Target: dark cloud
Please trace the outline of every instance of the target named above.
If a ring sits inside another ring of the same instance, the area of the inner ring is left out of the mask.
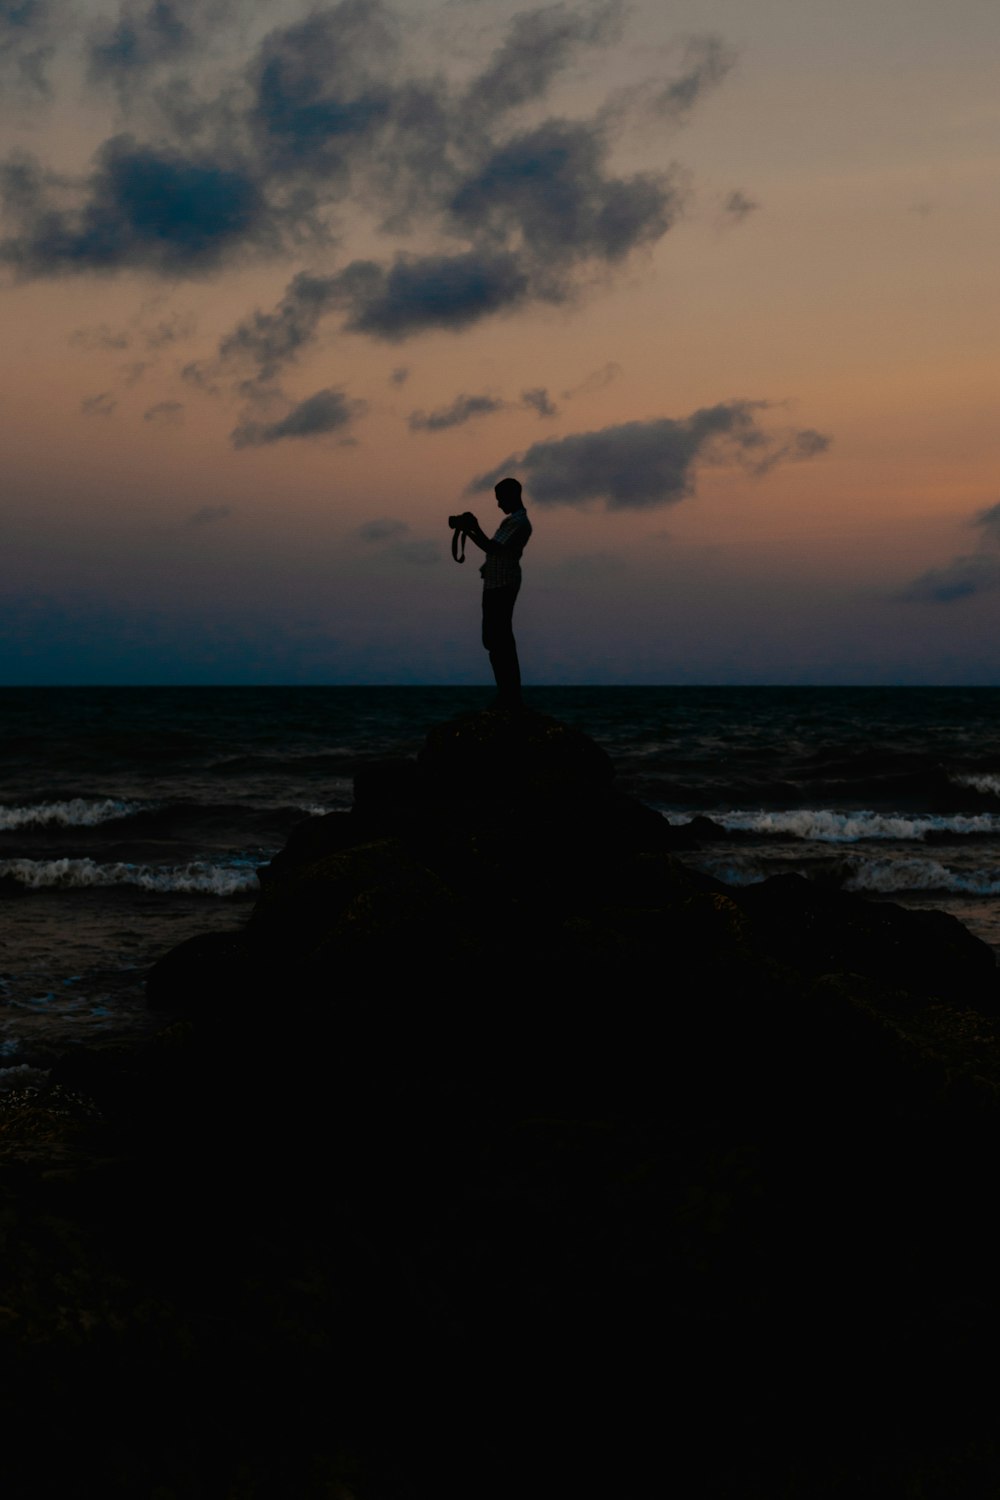
[[[403,73],[392,15],[378,0],[345,0],[266,36],[247,74],[252,100],[247,117],[266,197],[280,182],[286,195],[283,222],[337,202],[350,192],[394,233],[417,224],[459,243],[429,252],[351,261],[333,275],[302,274],[290,282],[279,305],[245,320],[219,346],[219,364],[255,362],[264,383],[316,339],[321,321],[334,313],[344,330],[391,342],[436,329],[460,333],[480,320],[537,303],[566,303],[603,271],[659,240],[679,217],[688,194],[679,169],[622,176],[609,165],[615,131],[598,101],[591,119],[546,119],[525,130],[516,111],[540,97],[581,47],[603,45],[618,33],[619,3],[547,6],[515,17],[486,68],[460,92],[440,76],[426,80]],[[689,107],[731,64],[730,55],[716,37],[689,43],[681,74],[668,85],[675,110]]]
[[[728,194],[723,203],[722,208],[724,214],[730,222],[742,222],[753,213],[759,210],[760,205],[737,189]]]
[[[676,121],[683,120],[705,94],[724,80],[737,61],[737,52],[718,35],[708,34],[689,38],[685,45],[680,72],[656,93],[653,102],[655,111]]]
[[[768,407],[765,402],[733,401],[698,410],[687,418],[638,421],[534,444],[523,454],[509,456],[493,469],[470,482],[468,494],[490,489],[505,474],[515,472],[522,479],[536,504],[580,504],[603,499],[608,509],[641,509],[676,503],[694,492],[697,468],[704,463],[738,462],[760,474],[769,459],[804,457],[823,450],[828,441],[813,433],[771,436],[759,427],[758,414]]]
[[[117,399],[109,392],[103,392],[84,398],[81,402],[81,411],[83,415],[110,417],[117,405]]]
[[[410,414],[408,424],[411,430],[434,432],[461,425],[477,416],[487,415],[503,409],[507,405],[504,401],[485,395],[476,396],[461,394],[449,406],[429,413],[415,411]]]
[[[316,277],[302,271],[292,279],[276,308],[270,314],[257,310],[220,341],[218,359],[221,364],[250,364],[256,366],[255,380],[263,384],[274,379],[285,366],[294,362],[300,349],[313,341],[320,318],[334,305],[336,277]]]
[[[914,580],[895,597],[902,602],[918,602],[949,603],[1000,589],[1000,557],[991,553],[981,552],[957,557],[939,569],[931,569]]]
[[[0,185],[9,215],[18,223],[20,232],[0,241],[0,258],[24,276],[141,268],[172,274],[214,268],[229,249],[268,232],[267,213],[256,184],[244,170],[206,158],[188,157],[172,150],[145,147],[123,134],[106,142],[97,155],[95,170],[80,193],[42,172],[34,162],[24,157],[7,163]]]
[[[410,371],[409,367],[401,366],[394,369],[389,376],[389,381],[392,385],[397,386],[403,385],[410,375]]]
[[[220,521],[229,518],[233,513],[231,507],[227,505],[204,505],[189,515],[187,521],[189,525],[198,527]]]
[[[183,421],[184,411],[183,403],[173,400],[159,402],[148,408],[143,414],[143,420],[148,423],[153,423],[163,425],[178,425]]]
[[[751,472],[761,477],[781,462],[806,460],[825,452],[830,446],[830,438],[812,429],[805,429],[789,433],[783,438],[776,441],[768,439],[763,445],[765,451],[760,459],[750,465]]]
[[[978,528],[982,529],[988,542],[1000,545],[1000,502],[981,511],[974,518],[972,524]]]
[[[28,96],[46,96],[49,91],[47,69],[54,51],[54,41],[59,7],[50,0],[0,0],[0,88],[8,82]]]
[[[521,264],[536,296],[563,301],[568,294],[566,272],[587,259],[615,263],[640,246],[660,239],[678,216],[684,196],[674,175],[668,172],[639,174],[629,178],[612,177],[605,172],[609,141],[598,122],[551,120],[496,147],[463,182],[450,200],[449,212],[457,227],[471,235],[488,235],[493,243],[521,244]]]
[[[122,0],[116,20],[103,18],[96,23],[88,40],[87,51],[89,70],[93,79],[109,78],[117,82],[145,73],[160,63],[173,61],[190,52],[195,44],[195,30],[191,24],[195,7],[189,0]]]
[[[486,316],[522,305],[529,295],[530,280],[515,255],[488,249],[419,257],[398,256],[388,269],[370,261],[354,261],[333,279],[335,302],[347,310],[345,329],[392,341],[434,328],[458,332]]]
[[[390,11],[377,0],[343,0],[338,6],[315,12],[299,23],[273,31],[264,39],[250,69],[253,100],[248,117],[253,135],[271,170],[324,177],[326,194],[343,191],[349,186],[351,164],[358,147],[366,145],[390,118],[395,94],[385,74],[385,64],[394,49],[394,23]]]
[[[365,403],[349,399],[342,391],[326,388],[301,402],[279,421],[267,423],[247,419],[230,434],[234,448],[268,445],[289,438],[304,438],[325,435],[345,429],[365,408]]]
[[[468,114],[500,114],[543,97],[554,80],[581,46],[607,45],[620,35],[623,6],[615,0],[610,3],[574,7],[558,4],[516,15],[512,20],[506,37],[486,68],[469,87],[464,103]]]
[[[981,532],[977,552],[957,556],[939,568],[929,570],[905,586],[895,597],[900,602],[952,603],[962,599],[1000,590],[1000,502],[975,514],[967,524]]]
[[[605,387],[622,374],[622,368],[620,364],[614,361],[609,361],[604,366],[588,375],[577,385],[562,392],[563,399],[571,399],[581,395],[589,394]]]
[[[558,415],[558,410],[549,397],[547,389],[542,386],[521,391],[521,404],[526,407],[535,411],[540,418],[550,418]]]
[[[400,520],[388,518],[378,518],[362,524],[357,530],[357,534],[363,541],[371,543],[379,543],[406,534],[409,530],[408,524]]]

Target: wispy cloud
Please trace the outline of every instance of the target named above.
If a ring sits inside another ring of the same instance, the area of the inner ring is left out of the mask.
[[[288,439],[302,439],[322,436],[347,429],[352,421],[366,409],[366,403],[348,398],[343,391],[325,388],[295,406],[280,420],[270,423],[246,419],[231,434],[232,445],[238,449],[250,446],[264,446]]]
[[[770,404],[762,401],[732,401],[701,409],[682,419],[661,418],[643,422],[633,422],[537,443],[523,453],[509,455],[494,468],[470,481],[468,494],[490,489],[504,474],[514,472],[521,476],[535,503],[577,505],[601,499],[610,510],[651,508],[676,503],[693,493],[698,467],[710,463],[737,463],[759,476],[779,462],[813,457],[826,449],[831,440],[813,431],[770,433],[761,426],[760,417]]]
[[[973,515],[967,524],[981,533],[976,551],[956,556],[939,567],[930,569],[907,584],[895,597],[898,602],[947,604],[1000,590],[1000,502]]]

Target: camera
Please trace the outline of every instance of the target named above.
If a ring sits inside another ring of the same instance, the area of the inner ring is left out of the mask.
[[[467,522],[470,518],[470,513],[466,512],[461,514],[448,517],[448,524],[451,529],[464,529]]]

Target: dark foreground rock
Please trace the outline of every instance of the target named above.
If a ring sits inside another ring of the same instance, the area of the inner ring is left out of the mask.
[[[11,1277],[1,1321],[12,1355],[4,1409],[13,1432],[57,1410],[63,1446],[14,1458],[7,1492],[179,1497],[646,1496],[946,1497],[1000,1493],[993,1358],[1000,1321],[992,1190],[998,1144],[997,974],[990,952],[948,917],[875,904],[786,877],[740,892],[686,870],[664,819],[615,793],[608,759],[586,738],[542,716],[488,713],[436,727],[417,762],[376,765],[358,779],[354,811],[305,821],[262,875],[262,894],[243,934],[206,934],[163,956],[148,984],[165,1025],[145,1043],[66,1054],[46,1091],[10,1100],[0,1120],[0,1196]]]

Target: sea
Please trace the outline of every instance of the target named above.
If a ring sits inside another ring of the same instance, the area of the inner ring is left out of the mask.
[[[246,919],[258,888],[257,874],[302,819],[350,808],[354,774],[370,760],[415,755],[431,725],[488,704],[486,687],[43,687],[0,689],[0,1089],[34,1085],[67,1045],[134,1036],[162,1023],[147,1008],[143,982],[152,962],[179,942],[201,931],[235,929]],[[865,896],[949,911],[1000,954],[1000,688],[648,687],[529,687],[526,704],[585,730],[611,754],[620,789],[639,797],[676,825],[709,816],[718,833],[684,861],[737,887],[788,871]]]

